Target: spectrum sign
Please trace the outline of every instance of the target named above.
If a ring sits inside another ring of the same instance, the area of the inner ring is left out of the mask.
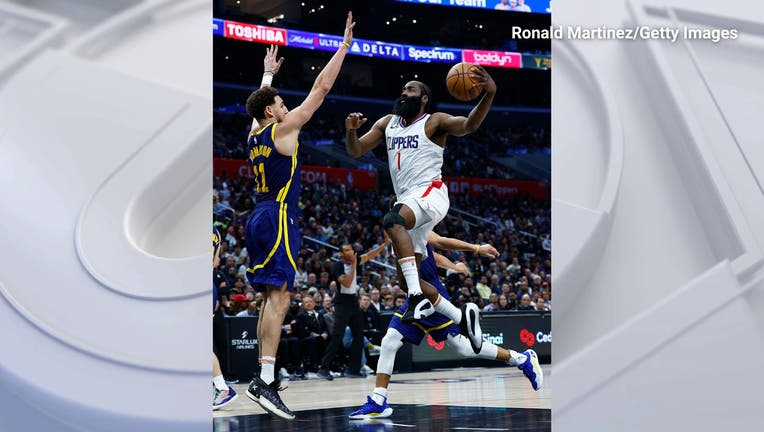
[[[530,57],[522,53],[408,45],[361,39],[354,39],[348,51],[352,55],[425,63],[440,63],[453,64],[464,61],[491,67],[549,69],[551,65],[551,56]],[[258,43],[283,45],[292,47],[333,52],[340,48],[343,40],[341,36],[249,24],[213,18],[213,35]],[[529,62],[527,66],[522,63],[525,57]]]
[[[404,60],[418,62],[422,62],[447,63],[452,64],[460,62],[462,59],[462,50],[460,49],[435,47],[413,46],[410,45],[405,47],[403,52],[404,56]]]

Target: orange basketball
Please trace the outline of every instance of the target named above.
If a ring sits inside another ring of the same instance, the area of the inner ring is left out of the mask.
[[[453,97],[461,101],[469,101],[474,99],[480,95],[481,89],[474,85],[478,82],[471,77],[470,76],[470,69],[475,65],[467,62],[462,62],[453,66],[449,71],[446,78],[446,85],[449,92]]]

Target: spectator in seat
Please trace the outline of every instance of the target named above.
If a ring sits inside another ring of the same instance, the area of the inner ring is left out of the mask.
[[[394,298],[394,310],[396,310],[402,306],[405,302],[406,298],[406,294],[396,294]]]
[[[534,310],[547,312],[551,310],[546,306],[545,300],[543,298],[539,298],[536,303],[535,308],[536,309]]]
[[[520,305],[518,305],[517,310],[520,311],[526,311],[530,310],[531,311],[535,310],[533,306],[531,304],[531,299],[530,295],[526,294],[524,294],[521,298]]]
[[[326,325],[328,334],[331,335],[333,331],[334,325],[334,310],[332,298],[328,296],[326,296],[323,301],[323,311],[320,313],[323,315]]]
[[[382,305],[380,302],[380,293],[379,289],[373,288],[370,293],[370,303],[372,307],[374,307],[377,312],[380,312],[382,309]]]
[[[299,339],[301,359],[307,357],[305,369],[310,372],[317,372],[320,361],[327,343],[329,335],[327,327],[323,316],[315,312],[315,304],[312,296],[308,296],[303,299],[302,311],[297,314],[293,328],[295,335]]]
[[[483,312],[490,312],[494,311],[499,310],[498,300],[499,296],[495,293],[491,293],[489,297],[489,303],[483,308]]]
[[[303,257],[299,257],[297,261],[294,285],[297,286],[303,285],[307,285],[308,279],[308,275],[305,268],[305,262]]]
[[[258,302],[255,300],[253,300],[248,303],[247,309],[243,310],[236,314],[237,317],[258,317],[258,308],[257,310]]]
[[[359,302],[359,306],[362,312],[363,316],[363,329],[365,333],[368,331],[379,331],[379,315],[377,309],[371,306],[371,298],[369,294],[365,294],[360,296]]]
[[[488,279],[484,274],[480,279],[475,288],[480,297],[485,299],[489,299],[491,291],[490,287],[488,285]]]
[[[514,292],[510,292],[508,296],[507,295],[508,300],[509,308],[513,310],[517,310],[518,303],[517,294]]]
[[[510,309],[507,297],[503,294],[498,297],[498,301],[497,303],[498,309],[496,310],[513,310],[511,309]]]
[[[500,278],[498,274],[494,273],[491,277],[490,281],[490,289],[492,293],[500,294],[501,292]]]
[[[383,302],[383,306],[382,310],[385,311],[392,311],[394,307],[394,298],[391,293],[384,296]]]

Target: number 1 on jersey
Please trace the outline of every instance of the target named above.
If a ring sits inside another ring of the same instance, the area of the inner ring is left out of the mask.
[[[254,176],[255,176],[256,190],[257,193],[267,193],[269,190],[266,183],[266,179],[264,167],[264,163],[262,163],[253,166]]]
[[[397,165],[399,171],[401,167],[400,165],[401,155],[401,154],[399,151],[397,154]]]

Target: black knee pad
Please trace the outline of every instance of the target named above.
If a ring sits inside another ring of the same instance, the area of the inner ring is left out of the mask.
[[[383,219],[383,225],[385,230],[392,228],[395,224],[405,227],[405,220],[400,216],[399,212],[403,205],[399,203],[394,206],[391,211],[386,214]]]

